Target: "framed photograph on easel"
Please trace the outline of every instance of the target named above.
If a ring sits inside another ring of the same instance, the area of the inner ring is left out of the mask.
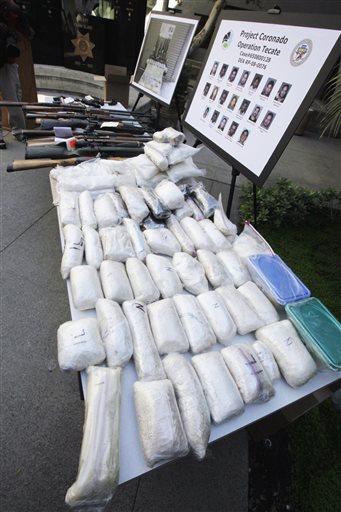
[[[144,38],[134,74],[131,81],[131,85],[139,91],[160,103],[166,106],[170,104],[192,40],[198,23],[198,19],[184,17],[167,13],[151,12],[149,21]]]

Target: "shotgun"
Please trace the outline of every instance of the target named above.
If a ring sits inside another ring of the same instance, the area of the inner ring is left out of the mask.
[[[71,136],[85,136],[102,138],[103,137],[120,138],[124,137],[130,140],[134,140],[136,139],[142,141],[146,140],[147,141],[151,140],[152,136],[147,135],[143,135],[131,133],[120,131],[116,133],[112,131],[91,129],[87,130],[81,128],[76,129],[72,130]],[[31,130],[27,129],[17,129],[12,132],[14,136],[20,136],[23,138],[28,139],[42,137],[48,137],[55,136],[54,130],[43,130],[35,129]]]
[[[40,126],[41,130],[51,130],[55,127],[70,127],[73,129],[78,128],[91,129],[92,126],[95,129],[100,129],[100,122],[89,122],[85,120],[81,119],[69,118],[71,119],[41,119]],[[147,131],[145,128],[132,125],[126,125],[120,122],[117,127],[110,127],[106,127],[106,131],[120,132],[124,132],[138,134],[143,134]]]
[[[139,116],[152,115],[141,112],[137,112],[132,110],[107,109],[105,108],[101,109],[93,107],[92,108],[87,105],[83,105],[71,104],[66,105],[61,103],[34,103],[20,102],[4,101],[0,101],[0,108],[5,107],[14,107],[21,108],[27,110],[34,110],[43,108],[45,110],[51,110],[57,109],[62,110],[66,110],[91,111],[101,113],[106,113],[119,114],[137,117]]]
[[[62,159],[72,157],[94,156],[98,155],[103,156],[108,155],[126,157],[132,157],[143,153],[145,151],[142,144],[137,147],[125,147],[124,145],[110,146],[89,145],[78,149],[69,151],[64,146],[31,146],[26,148],[25,153],[25,160],[40,159]]]

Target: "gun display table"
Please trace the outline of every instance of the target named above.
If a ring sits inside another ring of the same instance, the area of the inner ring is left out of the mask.
[[[334,372],[330,370],[324,370],[318,372],[308,383],[296,389],[291,388],[283,379],[274,383],[276,395],[266,403],[258,404],[253,404],[246,406],[244,413],[219,425],[212,425],[210,442],[215,441],[249,425],[339,380],[341,372]],[[133,361],[131,360],[122,372],[122,389],[120,431],[120,470],[119,483],[125,482],[151,470],[145,463],[140,443],[133,396],[133,384],[137,378]],[[67,290],[70,307],[71,319],[76,320],[82,318],[95,316],[95,310],[79,311],[74,307],[69,279],[66,280]],[[252,334],[243,336],[238,335],[232,340],[232,344],[243,342],[247,343],[256,340]],[[81,377],[84,395],[86,400],[86,375],[83,371]],[[59,216],[58,206],[57,209],[62,250],[64,247],[64,241]],[[218,344],[213,346],[213,350],[221,350],[222,345]],[[55,195],[54,185],[51,179],[51,187],[52,195]],[[190,358],[192,354],[186,353],[185,357]]]

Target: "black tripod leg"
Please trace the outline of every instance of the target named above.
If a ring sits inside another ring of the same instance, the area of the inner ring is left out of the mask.
[[[78,372],[78,380],[79,388],[80,398],[83,402],[84,400],[83,387],[82,385],[81,372]]]
[[[254,183],[253,185],[253,198],[254,222],[254,227],[257,228],[257,219],[258,211],[257,206],[258,208],[257,201],[257,187]]]
[[[234,194],[237,176],[240,174],[236,169],[232,168],[232,176],[228,201],[226,212],[227,217],[230,218],[232,205]]]
[[[175,100],[175,104],[177,112],[178,119],[180,130],[182,133],[183,131],[183,127],[181,117],[180,109],[177,95],[176,94],[174,98]]]
[[[132,109],[133,112],[136,109],[138,104],[140,100],[143,96],[143,93],[140,92],[139,91],[138,96]]]

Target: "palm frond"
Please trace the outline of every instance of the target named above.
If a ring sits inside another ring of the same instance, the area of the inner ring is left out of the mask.
[[[325,108],[321,123],[322,132],[321,135],[328,134],[336,138],[340,133],[341,129],[341,73],[339,72],[328,81],[326,90],[325,95]]]

